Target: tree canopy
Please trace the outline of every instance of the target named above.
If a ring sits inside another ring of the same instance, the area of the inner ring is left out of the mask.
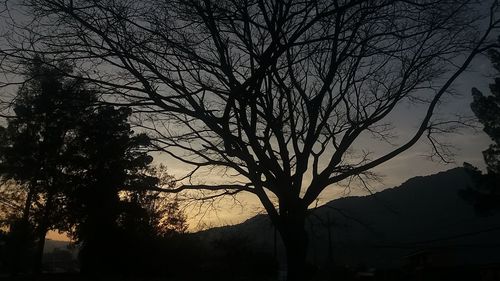
[[[493,143],[483,153],[484,159],[487,171],[485,175],[477,168],[465,162],[466,168],[472,176],[475,181],[476,186],[464,191],[462,195],[467,199],[473,202],[475,207],[480,213],[485,214],[490,213],[491,210],[500,208],[500,78],[496,78],[493,84],[490,84],[490,95],[485,95],[476,88],[472,89],[473,102],[471,104],[471,108],[478,120],[483,126],[483,130],[490,138]],[[500,53],[497,48],[489,51],[489,55],[496,70],[500,72]]]
[[[2,143],[0,154],[1,159],[0,172],[3,178],[11,179],[17,182],[18,194],[25,191],[22,214],[14,225],[25,225],[17,228],[27,230],[30,223],[34,230],[37,241],[36,256],[34,264],[34,272],[40,272],[46,232],[53,229],[68,230],[65,224],[67,215],[65,192],[71,184],[67,173],[68,165],[72,160],[71,145],[69,138],[74,135],[76,125],[79,121],[79,116],[73,113],[79,110],[86,111],[96,99],[94,94],[83,86],[83,80],[64,78],[63,71],[68,71],[67,66],[61,65],[57,68],[46,67],[41,57],[35,57],[32,63],[26,66],[26,83],[19,89],[17,98],[13,102],[14,117],[7,120],[7,127],[2,129]]]
[[[120,251],[113,251],[113,244],[116,249],[132,234],[143,239],[185,231],[185,219],[176,202],[164,197],[153,191],[160,183],[159,174],[151,167],[152,157],[148,154],[149,138],[144,134],[135,134],[128,121],[131,109],[98,103],[98,91],[91,89],[83,79],[66,77],[72,70],[65,65],[49,66],[41,57],[37,57],[27,67],[26,81],[19,90],[13,108],[14,115],[7,120],[7,126],[2,129],[2,144],[0,148],[0,174],[5,180],[3,194],[14,200],[10,204],[13,216],[10,220],[9,247],[17,247],[20,254],[13,256],[11,260],[23,253],[20,249],[29,248],[32,241],[23,241],[35,235],[37,242],[34,272],[40,272],[46,232],[50,230],[66,231],[70,233],[77,243],[82,243],[82,263],[87,271],[99,270],[106,260],[117,260]],[[173,185],[173,178],[163,174],[161,185]],[[22,264],[32,257],[22,254],[18,262]]]

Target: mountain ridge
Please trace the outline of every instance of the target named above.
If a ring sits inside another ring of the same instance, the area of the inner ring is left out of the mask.
[[[316,264],[326,263],[332,256],[336,263],[353,266],[357,264],[368,264],[381,267],[401,266],[405,257],[417,251],[441,248],[457,248],[456,263],[467,263],[473,260],[481,262],[500,262],[500,258],[493,249],[489,251],[473,245],[495,244],[500,233],[500,214],[484,218],[476,215],[473,207],[459,197],[459,191],[473,183],[463,168],[458,167],[431,175],[414,177],[393,188],[385,189],[372,195],[346,197],[335,199],[311,211],[306,227],[310,237],[309,259]],[[242,236],[246,237],[260,250],[274,251],[274,229],[266,215],[257,215],[239,224],[206,230],[195,234],[208,242],[229,237]],[[279,259],[284,260],[284,249],[278,237],[277,246]],[[468,250],[463,250],[464,245],[472,245]]]

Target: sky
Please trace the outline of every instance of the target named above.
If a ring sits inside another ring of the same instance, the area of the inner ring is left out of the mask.
[[[372,170],[382,177],[380,182],[371,182],[371,191],[376,192],[399,185],[412,177],[429,175],[456,167],[468,162],[482,169],[485,167],[481,152],[486,149],[491,142],[489,137],[478,127],[476,130],[470,129],[465,129],[451,135],[445,136],[444,140],[452,145],[454,154],[453,163],[445,163],[429,158],[430,146],[423,138],[412,148],[380,166]],[[216,226],[230,225],[239,223],[257,214],[264,213],[257,198],[250,194],[244,194],[233,198],[223,199],[212,206],[194,204],[188,206],[184,209],[188,217],[189,231],[195,231]],[[487,57],[478,57],[469,70],[456,81],[454,88],[459,94],[458,96],[448,97],[438,110],[442,113],[454,113],[471,116],[470,104],[472,100],[471,93],[471,88],[476,87],[485,94],[489,93],[488,87],[495,73]],[[347,196],[359,196],[368,195],[368,191],[359,186],[351,186],[350,190],[341,186],[332,186],[320,195],[318,206],[334,199]],[[414,115],[419,109],[404,106],[395,112],[392,118],[403,125],[400,135],[401,141],[410,136],[416,127],[416,123],[412,123],[409,117]],[[167,165],[169,173],[177,177],[183,176],[187,168],[184,164],[172,160],[162,155],[158,155],[154,161]],[[56,240],[67,240],[66,235],[55,232],[50,232],[47,237]],[[207,174],[207,180],[218,181],[220,176],[216,174]]]
[[[444,163],[436,159],[430,159],[431,146],[423,137],[415,146],[391,160],[377,167],[373,170],[381,177],[381,181],[371,182],[370,192],[376,192],[399,185],[412,177],[428,175],[460,166],[467,162],[482,169],[485,167],[481,152],[487,148],[491,141],[481,128],[471,129],[466,128],[450,135],[442,136],[443,141],[452,145],[452,151],[454,155],[451,163]],[[208,227],[234,224],[239,223],[257,214],[265,213],[257,198],[251,194],[242,194],[235,199],[229,198],[220,202],[214,207],[198,206],[185,208],[189,218],[190,230],[194,231]],[[461,75],[452,88],[459,94],[454,96],[445,98],[438,111],[442,115],[459,114],[465,116],[474,116],[469,106],[472,101],[471,92],[472,87],[476,87],[485,94],[489,93],[488,85],[492,82],[495,72],[488,58],[483,56],[476,59],[469,70]],[[401,106],[390,119],[399,124],[398,133],[399,137],[396,142],[405,140],[413,135],[418,123],[414,116],[421,113],[422,108],[414,108],[414,106]],[[362,196],[370,194],[363,187],[354,185],[347,189],[342,186],[331,186],[324,191],[319,198],[318,206],[334,199],[347,196]],[[160,154],[155,161],[167,165],[169,173],[178,178],[185,174],[188,169],[186,165]],[[216,174],[205,174],[205,180],[215,182],[220,181],[220,176]]]

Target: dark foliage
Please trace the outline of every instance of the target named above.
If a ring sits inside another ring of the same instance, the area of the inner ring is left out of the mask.
[[[136,244],[141,245],[141,240],[154,234],[153,226],[149,224],[148,212],[135,200],[122,200],[119,193],[124,190],[138,193],[142,193],[156,185],[158,180],[153,176],[147,176],[145,172],[152,159],[143,148],[147,146],[150,140],[144,135],[134,135],[127,121],[131,113],[129,109],[104,106],[95,110],[87,119],[80,129],[85,138],[81,137],[76,140],[79,152],[79,158],[72,170],[77,181],[73,186],[69,205],[73,214],[72,223],[76,226],[73,235],[77,240],[82,242],[80,257],[82,264],[82,272],[115,272],[121,269],[129,258],[137,259],[143,255],[132,257],[127,253],[132,249],[123,246],[127,244]],[[141,195],[136,194],[133,198]]]
[[[50,67],[46,65],[41,57],[35,57],[32,63],[26,66],[26,81],[18,91],[18,95],[13,104],[14,117],[9,119],[6,128],[2,128],[2,144],[0,148],[0,171],[2,177],[18,181],[19,192],[24,193],[25,202],[20,204],[25,206],[18,218],[25,227],[34,227],[34,236],[37,241],[34,268],[35,273],[40,271],[46,232],[55,228],[65,229],[64,223],[66,214],[64,193],[71,183],[66,171],[71,160],[71,143],[69,139],[74,134],[75,126],[79,121],[80,115],[74,113],[82,109],[88,108],[96,99],[94,93],[85,88],[81,79],[65,79],[63,71],[71,71],[67,66]],[[17,235],[16,226],[12,225],[12,235]],[[18,238],[23,240],[24,235]]]
[[[477,211],[481,214],[489,214],[492,210],[500,208],[500,78],[496,78],[493,84],[490,85],[490,95],[485,95],[475,88],[472,89],[473,101],[471,104],[471,109],[484,127],[484,131],[490,138],[493,142],[487,150],[483,151],[483,155],[487,168],[487,173],[483,174],[479,169],[467,163],[463,164],[475,181],[476,185],[465,190],[460,194],[466,199],[473,203]],[[495,49],[490,51],[490,58],[496,70],[500,72],[500,52]]]
[[[23,220],[18,220],[11,223],[10,230],[8,233],[0,233],[0,257],[0,264],[3,265],[4,269],[14,275],[28,272],[31,268],[33,260],[33,256],[35,247],[34,240],[34,233],[31,225],[27,222]]]
[[[6,241],[6,254],[10,259],[12,271],[18,271],[14,263],[29,265],[28,260],[35,260],[33,272],[40,272],[46,232],[50,230],[68,231],[81,246],[80,256],[82,271],[89,273],[114,273],[141,263],[141,258],[157,246],[154,241],[158,237],[186,230],[185,219],[176,202],[168,202],[168,198],[152,191],[159,183],[173,186],[173,178],[165,174],[160,176],[150,165],[153,159],[148,153],[149,138],[144,134],[134,134],[128,120],[132,109],[99,104],[98,99],[99,92],[90,88],[80,78],[65,78],[72,70],[64,65],[54,67],[49,65],[40,57],[27,67],[26,82],[20,89],[13,106],[15,116],[8,120],[6,128],[1,128],[2,137],[0,171],[3,178],[15,181],[14,191],[23,202],[15,202],[25,207],[16,214]],[[37,241],[36,253],[30,252],[33,241]],[[20,249],[16,253],[8,249]]]

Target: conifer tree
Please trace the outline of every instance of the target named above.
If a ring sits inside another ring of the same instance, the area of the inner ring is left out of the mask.
[[[485,127],[483,129],[493,142],[483,153],[483,156],[488,173],[484,174],[477,168],[468,163],[463,164],[475,181],[476,186],[465,190],[462,194],[467,200],[472,201],[477,211],[483,214],[486,214],[495,209],[500,207],[500,77],[497,77],[492,85],[490,85],[490,95],[485,95],[475,88],[472,89],[473,101],[471,104],[471,108],[481,124]],[[490,51],[490,58],[496,70],[500,72],[500,52],[495,49]]]

